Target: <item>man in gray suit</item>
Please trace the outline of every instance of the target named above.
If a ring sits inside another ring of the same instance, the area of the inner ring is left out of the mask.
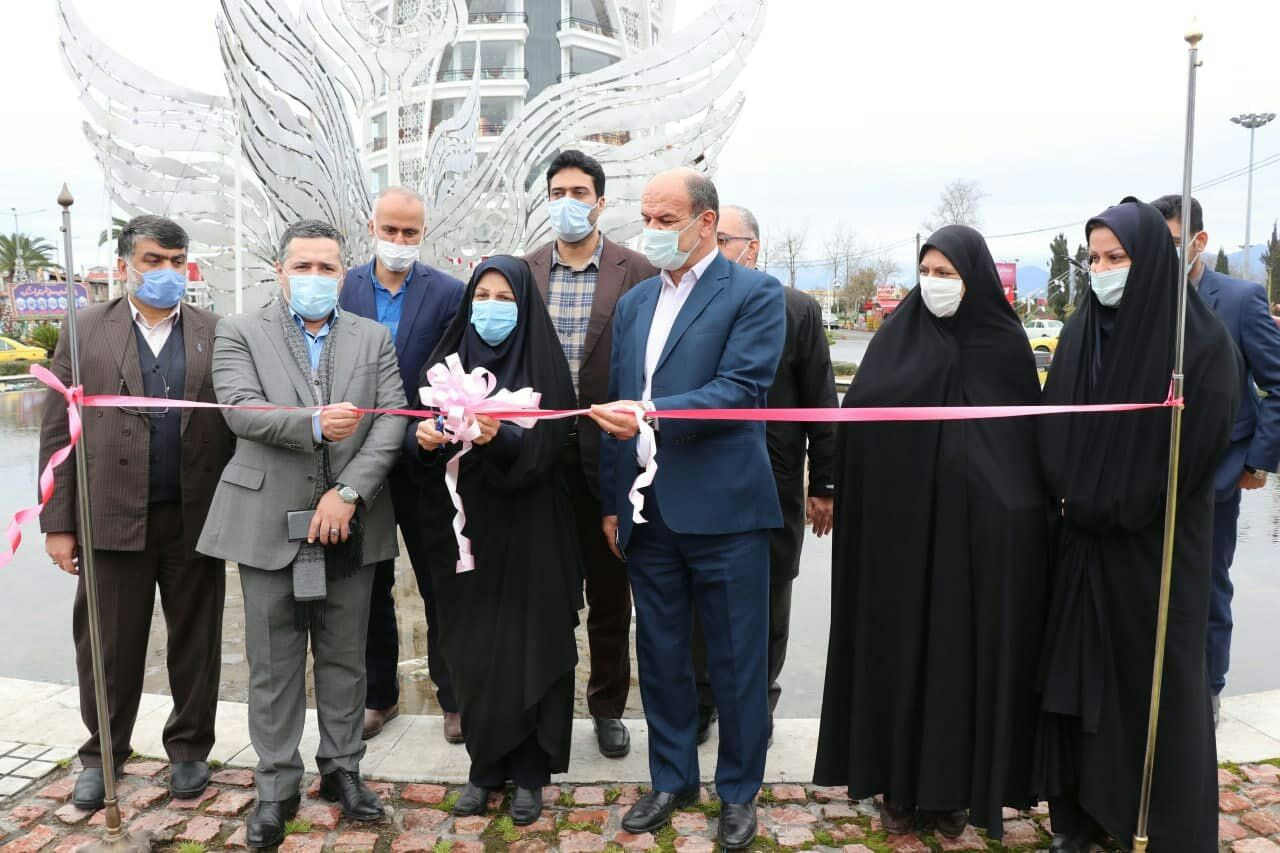
[[[247,823],[248,847],[271,848],[283,840],[285,823],[297,813],[303,764],[299,751],[306,707],[305,675],[308,638],[313,649],[315,696],[321,737],[317,757],[323,798],[340,802],[347,818],[369,821],[383,817],[382,802],[359,778],[365,689],[365,649],[374,563],[397,556],[392,507],[384,486],[405,437],[405,420],[389,415],[362,415],[357,409],[404,408],[405,399],[393,345],[386,327],[337,308],[344,273],[342,236],[331,225],[310,219],[290,226],[282,237],[277,268],[282,294],[259,311],[226,318],[217,325],[212,378],[219,403],[250,406],[324,407],[316,411],[226,411],[226,419],[237,439],[235,455],[222,473],[198,548],[202,553],[238,563],[245,607],[246,651],[250,666],[249,721],[251,740],[259,758],[256,776],[259,804]]]

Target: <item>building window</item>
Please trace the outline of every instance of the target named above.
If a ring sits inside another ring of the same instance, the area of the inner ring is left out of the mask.
[[[370,118],[369,133],[369,139],[368,146],[371,151],[379,151],[384,150],[387,146],[387,115],[384,113],[380,113]]]
[[[460,98],[438,99],[433,103],[431,117],[431,130],[433,131],[441,122],[451,118],[457,113],[464,100]]]
[[[573,76],[578,76],[600,70],[616,62],[616,58],[603,53],[576,46],[569,48],[569,73]]]
[[[371,193],[375,195],[379,193],[388,186],[388,166],[379,166],[371,171],[370,186]]]
[[[481,136],[497,136],[501,134],[517,113],[521,106],[521,99],[505,97],[499,98],[490,97],[482,99],[481,104],[479,126],[479,132]]]

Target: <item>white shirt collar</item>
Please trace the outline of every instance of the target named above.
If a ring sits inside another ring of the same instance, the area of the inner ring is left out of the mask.
[[[719,254],[718,247],[714,247],[710,253],[687,271],[679,284],[683,284],[692,275],[691,284],[695,284],[703,275]],[[669,271],[663,269],[661,276],[663,283],[678,288],[678,284],[673,279]]]
[[[145,328],[151,329],[156,328],[174,320],[178,317],[182,305],[181,301],[163,318],[153,325],[146,318],[137,307],[131,295],[127,297],[132,317],[135,322],[141,325]]]

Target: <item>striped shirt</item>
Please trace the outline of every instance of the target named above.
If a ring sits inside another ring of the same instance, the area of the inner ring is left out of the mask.
[[[570,367],[576,392],[578,385],[578,376],[582,361],[586,336],[590,321],[594,291],[596,287],[605,238],[601,235],[593,256],[583,267],[576,269],[565,264],[560,259],[557,245],[553,243],[547,305]]]

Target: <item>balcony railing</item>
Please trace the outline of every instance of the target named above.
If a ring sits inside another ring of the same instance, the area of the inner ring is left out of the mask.
[[[631,134],[627,131],[619,132],[606,132],[588,135],[584,139],[594,142],[616,146],[621,146],[631,142]]]
[[[494,24],[528,24],[528,13],[520,12],[477,12],[468,14],[468,23],[473,25]]]
[[[502,67],[498,66],[482,67],[480,73],[480,80],[526,80],[530,77],[526,68],[515,66]],[[469,70],[461,70],[447,69],[440,72],[437,77],[439,82],[455,82],[470,81],[473,73]]]
[[[375,138],[368,143],[368,150],[375,152],[385,150],[388,144],[388,140],[386,136]]]
[[[618,32],[609,25],[592,20],[574,17],[559,20],[558,30],[573,29],[581,30],[608,38],[618,38]]]
[[[507,126],[507,122],[497,122],[481,118],[479,124],[479,135],[483,137],[493,137],[500,136],[505,130]]]

